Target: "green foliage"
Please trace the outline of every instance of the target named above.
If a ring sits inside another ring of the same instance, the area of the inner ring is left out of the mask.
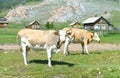
[[[53,67],[51,68],[50,69],[47,65],[47,57],[46,52],[35,52],[33,51],[29,52],[29,59],[30,61],[28,66],[24,66],[22,54],[21,52],[16,50],[17,51],[0,51],[0,77],[3,78],[49,78],[47,77],[52,78],[119,78],[120,76],[120,58],[119,60],[120,51],[97,51],[91,52],[89,56],[87,55],[83,55],[78,53],[80,52],[71,52],[73,53],[69,56],[66,56],[61,53],[54,54],[52,60]]]
[[[44,0],[0,0],[0,9],[1,11],[5,10],[12,9],[19,5],[23,5],[30,2],[35,2],[42,1]],[[8,4],[9,4],[9,5],[8,6]]]
[[[112,11],[112,15],[110,19],[110,22],[116,27],[120,27],[120,17],[119,19],[120,15],[120,11]]]
[[[8,11],[4,11],[0,10],[0,17],[5,17]]]
[[[21,29],[25,28],[24,25],[25,24],[19,23],[21,24],[17,23],[9,23],[9,25],[7,29],[1,28],[0,29],[0,44],[7,44],[16,43],[16,38],[17,32]],[[110,32],[106,35],[102,36],[100,36],[102,44],[103,43],[115,43],[119,44],[120,42],[120,33],[116,32],[112,31],[114,32]],[[62,29],[66,27],[69,27],[69,23],[53,23],[55,24],[51,23],[46,23],[46,25],[42,25],[42,30],[47,29],[59,29],[57,30]],[[48,24],[48,28],[46,27]]]
[[[16,37],[17,33],[20,29],[24,28],[23,24],[9,23],[8,26],[8,28],[4,29],[6,28],[0,28],[0,44],[7,44],[16,43]]]
[[[26,2],[29,2],[34,1],[32,2],[40,1],[44,1],[42,0],[26,0]]]
[[[115,43],[119,44],[120,42],[120,34],[118,33],[119,34],[115,33],[115,34],[112,33],[104,36],[99,37],[101,38],[101,42],[103,43],[107,43],[105,42],[110,43]]]
[[[1,11],[4,10],[10,9],[15,7],[15,6],[23,3],[25,1],[23,0],[0,0],[0,9]]]
[[[55,23],[54,29],[62,29],[66,27],[70,27],[69,24],[71,23],[67,22],[65,23]]]
[[[49,29],[50,27],[50,25],[48,21],[45,26]]]
[[[54,27],[53,23],[47,22],[45,26],[48,28],[46,29],[53,29]]]

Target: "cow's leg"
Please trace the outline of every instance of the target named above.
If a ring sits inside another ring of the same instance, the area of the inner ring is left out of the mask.
[[[68,40],[66,41],[65,42],[64,49],[64,53],[65,55],[69,55],[70,54],[69,49],[70,41]]]
[[[84,54],[84,47],[85,49],[87,54],[89,55],[89,53],[87,47],[87,40],[83,40],[85,41],[82,43],[82,54]]]
[[[82,54],[84,54],[84,44],[81,44],[82,48]]]
[[[47,50],[48,62],[48,66],[51,67],[52,67],[51,61],[52,55],[52,49],[50,48],[48,49]]]
[[[84,46],[87,54],[89,55],[88,48],[87,50],[87,45]]]
[[[22,51],[24,62],[24,64],[27,65],[28,63],[28,52],[26,50],[26,46],[23,42],[22,44],[22,49],[23,53]]]
[[[69,55],[70,54],[69,49],[69,44],[71,43],[66,42],[64,46],[64,53],[65,55]]]
[[[84,47],[86,51],[86,52],[89,56],[89,53],[87,47],[87,41],[88,40],[84,41]]]

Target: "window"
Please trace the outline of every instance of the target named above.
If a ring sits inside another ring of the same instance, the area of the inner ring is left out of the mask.
[[[109,30],[112,30],[112,26],[110,24],[109,26]]]
[[[7,27],[7,24],[4,24],[4,27]]]
[[[87,29],[87,26],[85,24],[84,28]]]
[[[102,24],[102,30],[105,30],[106,28],[105,24]]]
[[[100,30],[100,24],[98,24],[94,26],[95,31],[96,30]]]
[[[100,22],[103,22],[102,18],[101,20],[100,18]]]

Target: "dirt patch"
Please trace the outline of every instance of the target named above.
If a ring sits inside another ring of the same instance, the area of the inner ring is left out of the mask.
[[[88,49],[89,51],[102,50],[120,50],[120,44],[116,44],[104,43],[90,43],[92,44],[88,44]],[[0,45],[0,50],[19,50],[19,46],[16,44],[3,44],[5,45]],[[71,43],[70,46],[70,51],[81,51],[81,44],[75,44]],[[63,47],[65,46],[62,46],[61,49],[63,52]]]
[[[92,44],[88,44],[88,49],[89,51],[102,50],[120,50],[120,44],[116,44],[104,43],[90,43]],[[70,50],[73,51],[79,51],[83,48],[81,48],[81,44],[73,44],[73,42],[70,46]]]
[[[20,47],[16,44],[3,44],[5,45],[0,45],[0,50],[18,50],[19,48]]]

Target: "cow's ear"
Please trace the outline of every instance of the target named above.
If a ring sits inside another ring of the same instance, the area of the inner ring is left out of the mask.
[[[55,31],[54,33],[55,35],[59,35],[59,31]]]
[[[91,33],[91,40],[94,36],[93,33],[92,35]]]
[[[71,35],[72,33],[71,32],[67,32],[67,35]]]

